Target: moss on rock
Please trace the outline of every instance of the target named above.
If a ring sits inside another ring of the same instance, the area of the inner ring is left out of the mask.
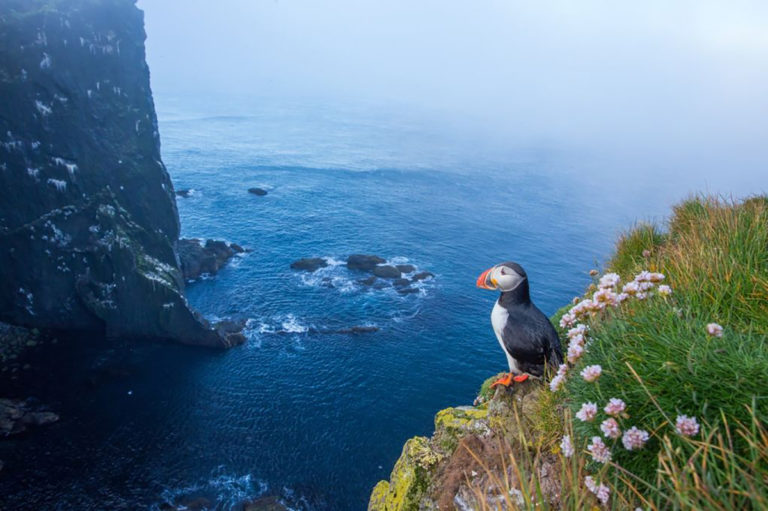
[[[433,450],[427,437],[415,437],[408,440],[404,446],[402,453],[395,465],[390,477],[390,481],[380,481],[375,487],[370,499],[368,509],[370,511],[404,511],[418,509],[420,500],[425,496],[430,480],[430,469],[442,459],[441,455]]]

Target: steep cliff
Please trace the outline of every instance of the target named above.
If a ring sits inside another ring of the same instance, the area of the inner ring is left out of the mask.
[[[144,48],[143,13],[129,0],[0,0],[0,209],[0,320],[29,327],[102,331],[111,336],[169,339],[189,344],[226,346],[233,342],[191,311],[183,296],[183,282],[175,250],[180,228],[172,184],[160,156],[160,143]]]

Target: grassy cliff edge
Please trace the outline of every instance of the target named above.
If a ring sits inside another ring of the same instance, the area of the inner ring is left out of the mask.
[[[414,437],[407,442],[389,480],[378,482],[371,495],[368,511],[456,509],[768,509],[768,335],[768,197],[754,197],[740,202],[699,196],[676,206],[665,230],[644,223],[619,238],[616,251],[602,276],[593,271],[594,282],[575,303],[562,308],[554,317],[568,351],[568,360],[550,385],[534,382],[492,392],[486,380],[474,405],[450,408],[437,413],[433,437]]]

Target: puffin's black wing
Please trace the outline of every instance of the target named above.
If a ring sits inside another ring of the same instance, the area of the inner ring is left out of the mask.
[[[532,304],[525,306],[516,307],[512,310],[508,310],[509,314],[503,333],[504,344],[510,355],[518,361],[521,370],[535,376],[542,376],[544,372],[545,360],[555,367],[562,362],[562,353],[559,338],[556,331],[546,316]]]

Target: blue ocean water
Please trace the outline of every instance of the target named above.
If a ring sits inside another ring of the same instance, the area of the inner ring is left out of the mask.
[[[473,287],[478,274],[495,263],[514,259],[528,270],[534,301],[549,315],[580,292],[589,281],[587,271],[608,257],[617,234],[637,220],[663,214],[670,202],[687,194],[686,184],[667,181],[662,194],[653,179],[641,173],[626,174],[584,157],[548,146],[512,147],[423,113],[378,106],[158,94],[156,98],[165,161],[177,189],[193,189],[191,197],[177,199],[184,237],[222,238],[252,249],[213,277],[188,285],[188,301],[209,318],[247,319],[247,344],[222,352],[178,346],[132,343],[106,346],[99,338],[54,352],[44,376],[26,384],[62,415],[62,422],[0,446],[6,466],[0,478],[0,489],[8,509],[160,509],[163,504],[206,498],[211,509],[234,509],[246,499],[275,494],[295,509],[361,510],[375,482],[386,479],[407,437],[431,434],[433,415],[444,407],[471,403],[481,382],[507,364],[488,323],[495,294]],[[361,286],[341,262],[351,253],[371,253],[436,274],[411,295]],[[332,265],[314,274],[291,271],[290,262],[303,257],[326,257]],[[318,333],[359,325],[377,326],[380,331],[361,335]],[[264,198],[246,193],[254,185],[270,191]]]

